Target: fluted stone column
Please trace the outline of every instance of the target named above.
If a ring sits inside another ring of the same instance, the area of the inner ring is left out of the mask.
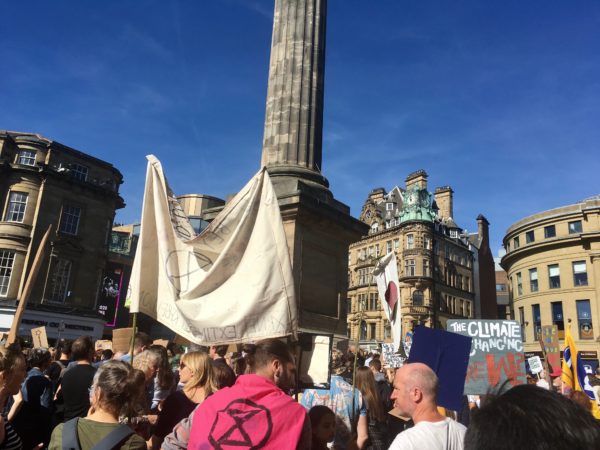
[[[271,177],[297,178],[327,188],[329,182],[321,175],[325,50],[326,0],[276,0],[269,75],[262,159],[262,165],[267,167]]]

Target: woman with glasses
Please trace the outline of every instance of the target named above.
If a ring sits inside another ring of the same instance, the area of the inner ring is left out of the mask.
[[[192,411],[210,395],[217,390],[217,385],[214,372],[208,354],[201,352],[190,352],[182,355],[179,371],[180,384],[183,384],[183,390],[174,392],[165,399],[151,441],[151,448],[155,450],[159,449],[166,435],[172,432],[174,426],[182,420],[190,415]]]

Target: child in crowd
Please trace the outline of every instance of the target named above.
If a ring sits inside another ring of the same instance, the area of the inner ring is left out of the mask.
[[[309,412],[309,417],[311,422],[312,432],[312,450],[327,450],[328,448],[327,443],[332,441],[335,435],[335,423],[336,417],[333,411],[328,407],[320,405],[316,405],[311,408]]]

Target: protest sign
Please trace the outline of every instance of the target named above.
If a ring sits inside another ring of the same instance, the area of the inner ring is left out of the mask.
[[[419,326],[414,332],[408,363],[420,362],[426,364],[436,373],[439,379],[439,386],[437,402],[440,406],[457,411],[462,407],[463,390],[469,359],[469,353],[471,346],[471,338],[439,329],[435,329]]]
[[[113,345],[111,340],[97,340],[95,343],[95,349],[96,351],[103,350],[112,350],[112,345]]]
[[[45,326],[36,328],[32,328],[31,331],[33,342],[33,348],[47,348],[49,347],[46,330]]]
[[[153,345],[159,345],[166,348],[169,342],[168,340],[162,339],[158,339],[153,341]]]
[[[558,329],[556,325],[546,325],[541,327],[541,337],[542,351],[544,351],[546,355],[546,361],[549,365],[549,372],[551,373],[561,368],[560,353],[558,334]]]
[[[382,343],[382,352],[383,366],[386,367],[395,368],[400,367],[404,364],[405,358],[398,354],[394,350],[394,343]]]
[[[528,358],[528,362],[530,369],[533,374],[537,374],[542,372],[543,368],[542,362],[540,357],[538,356],[533,356],[535,357]]]
[[[333,335],[317,335],[309,333],[301,333],[299,341],[299,347],[300,355],[298,359],[299,363],[298,372],[299,388],[329,388],[330,376],[330,358],[333,340]]]
[[[133,328],[121,328],[119,329],[113,329],[113,333],[112,346],[114,352],[119,352],[128,353],[130,349],[131,341],[133,334]]]
[[[508,381],[506,389],[526,382],[525,358],[524,356],[520,324],[515,321],[489,320],[448,320],[447,325],[448,330],[472,338],[472,344],[464,394],[487,394],[491,388],[501,386]]]

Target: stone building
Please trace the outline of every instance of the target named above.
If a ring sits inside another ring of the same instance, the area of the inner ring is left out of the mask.
[[[531,215],[510,226],[503,240],[506,253],[500,262],[508,275],[508,282],[515,318],[522,326],[525,352],[540,352],[537,336],[543,325],[557,325],[559,338],[563,340],[566,327],[570,328],[579,350],[596,365],[600,338],[598,327],[600,320],[599,302],[600,298],[600,195],[581,202]]]
[[[122,179],[121,173],[110,164],[74,149],[36,134],[0,131],[0,329],[9,329],[18,299],[22,292],[41,238],[49,226],[53,226],[49,248],[31,295],[19,331],[20,335],[27,335],[30,328],[45,325],[49,337],[74,337],[86,334],[98,337],[102,335],[103,319],[95,312],[107,256],[107,245],[116,209],[122,208],[124,203],[118,192]]]
[[[405,188],[395,187],[387,193],[383,188],[373,189],[363,207],[359,218],[370,227],[369,234],[349,246],[348,328],[348,335],[353,340],[358,338],[364,344],[380,342],[391,339],[391,330],[380,305],[375,281],[372,274],[377,259],[392,251],[396,253],[400,286],[402,324],[403,334],[420,325],[445,328],[447,319],[483,317],[495,319],[494,265],[489,248],[488,223],[484,216],[478,216],[478,233],[469,235],[456,224],[453,218],[453,191],[449,186],[437,188],[433,194],[427,190],[427,173],[421,170],[407,176]]]

